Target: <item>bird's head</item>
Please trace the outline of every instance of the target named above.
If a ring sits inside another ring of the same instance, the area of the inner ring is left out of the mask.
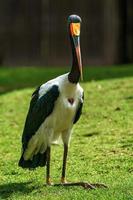
[[[70,38],[72,39],[74,45],[73,47],[75,50],[78,63],[79,71],[80,71],[80,75],[81,79],[83,79],[82,70],[82,62],[81,58],[80,45],[80,34],[81,22],[82,22],[80,17],[77,15],[70,15],[68,18],[68,25]]]

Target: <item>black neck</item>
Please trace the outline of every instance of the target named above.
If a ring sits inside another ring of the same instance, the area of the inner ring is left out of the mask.
[[[80,73],[78,60],[76,54],[76,52],[73,39],[71,35],[70,34],[70,38],[72,53],[72,65],[71,70],[68,76],[68,78],[71,83],[75,83],[75,84],[79,82],[80,77]]]

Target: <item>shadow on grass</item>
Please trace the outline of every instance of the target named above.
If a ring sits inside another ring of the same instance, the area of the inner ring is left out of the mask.
[[[0,200],[1,198],[5,199],[9,198],[13,193],[19,193],[26,194],[31,193],[34,189],[34,187],[29,187],[29,186],[31,182],[29,181],[30,182],[16,183],[11,183],[0,185]]]
[[[41,84],[45,83],[47,81],[56,77],[69,71],[71,69],[68,67],[62,67],[58,68],[54,67],[55,68],[49,67],[42,68],[38,67],[29,67],[7,68],[2,67],[1,69],[0,67],[0,94],[2,94],[15,90],[32,87],[36,87],[35,88]],[[133,65],[123,65],[119,66],[114,66],[94,67],[84,67],[84,82],[92,81],[93,80],[98,81],[96,80],[101,80],[126,77],[132,77],[133,75]]]
[[[133,96],[129,96],[124,99],[128,100],[133,100]]]
[[[92,132],[85,134],[82,136],[86,137],[90,137],[100,135],[100,133],[98,132]]]

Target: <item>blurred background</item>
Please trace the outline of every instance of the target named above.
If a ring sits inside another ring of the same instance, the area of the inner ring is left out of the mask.
[[[133,0],[84,0],[80,1],[74,0],[62,0],[64,1],[56,0],[57,1],[49,0],[1,0],[0,3],[0,66],[22,66],[26,65],[54,66],[69,65],[71,62],[71,52],[67,29],[67,17],[71,14],[77,14],[81,16],[82,20],[81,43],[83,62],[84,65],[107,65],[129,63],[133,63]]]

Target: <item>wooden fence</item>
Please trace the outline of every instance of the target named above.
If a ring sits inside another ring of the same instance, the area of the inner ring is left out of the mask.
[[[73,0],[55,0],[57,1],[49,0],[1,0],[0,3],[0,65],[56,65],[54,66],[63,65],[69,65],[71,61],[71,53],[67,29],[67,17],[71,14],[75,13],[81,16],[82,20],[81,40],[82,56],[84,65],[107,64],[125,63],[133,61],[133,29],[132,25],[133,17],[133,0],[100,0],[96,1],[92,0],[85,0],[79,1]]]

